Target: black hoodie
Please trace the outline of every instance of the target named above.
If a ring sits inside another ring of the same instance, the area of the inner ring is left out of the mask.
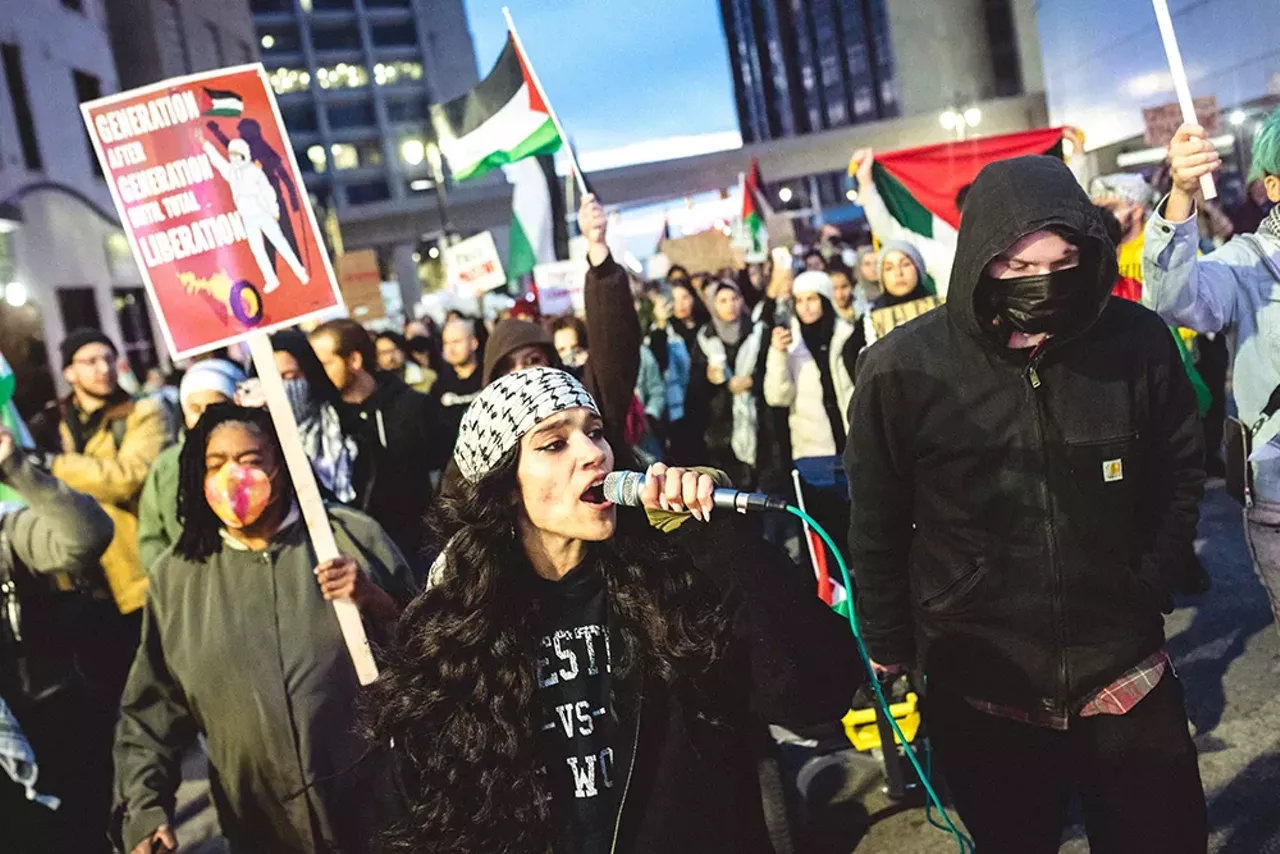
[[[1070,710],[1163,645],[1162,611],[1172,610],[1172,594],[1202,590],[1205,580],[1191,553],[1203,480],[1201,438],[1193,394],[1168,329],[1155,314],[1132,302],[1107,299],[1116,277],[1116,257],[1097,212],[1062,161],[1039,155],[987,165],[973,185],[962,221],[948,302],[867,349],[860,360],[845,458],[852,494],[850,548],[867,642],[873,658],[884,663],[921,663],[935,688],[1019,708]],[[1090,288],[1076,327],[1032,351],[1010,349],[977,318],[974,293],[986,264],[1025,235],[1045,228],[1076,235]]]
[[[360,447],[354,476],[357,493],[356,505],[375,519],[393,539],[414,567],[423,545],[424,519],[433,495],[430,473],[444,468],[451,450],[438,402],[413,390],[394,374],[379,371],[375,376],[377,388],[362,404],[346,404],[360,429]]]

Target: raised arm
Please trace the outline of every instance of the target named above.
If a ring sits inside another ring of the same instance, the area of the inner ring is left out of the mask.
[[[1199,235],[1194,199],[1200,177],[1214,171],[1222,165],[1213,145],[1205,139],[1203,128],[1185,123],[1178,131],[1169,147],[1173,184],[1170,194],[1159,206],[1147,224],[1143,258],[1143,302],[1170,323],[1184,326],[1202,333],[1219,332],[1235,322],[1241,309],[1239,298],[1242,286],[1236,271],[1254,267],[1259,261],[1240,240],[1229,243],[1204,258],[1198,257]]]
[[[588,269],[585,286],[585,322],[587,327],[590,355],[586,367],[586,386],[600,405],[607,429],[620,435],[633,396],[639,372],[642,336],[626,270],[613,259],[606,241],[607,216],[601,206],[591,194],[583,198],[578,224],[588,241]]]

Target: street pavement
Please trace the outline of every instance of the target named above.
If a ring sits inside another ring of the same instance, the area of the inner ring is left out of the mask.
[[[1212,854],[1280,854],[1280,646],[1265,594],[1254,574],[1242,530],[1240,509],[1223,493],[1220,480],[1211,486],[1202,510],[1197,552],[1214,583],[1209,594],[1185,601],[1166,621],[1168,648],[1184,686],[1208,802]],[[794,798],[792,824],[797,854],[947,854],[958,850],[950,836],[927,825],[924,808],[896,806],[883,795],[880,767],[874,759],[846,748],[837,737],[823,743],[822,755],[787,748],[789,780],[802,782],[809,798]],[[216,839],[216,819],[209,804],[199,756],[188,761],[185,771],[189,779],[179,794],[179,836],[186,854],[220,854],[225,849]],[[1082,825],[1068,827],[1059,854],[1083,854],[1089,850]]]

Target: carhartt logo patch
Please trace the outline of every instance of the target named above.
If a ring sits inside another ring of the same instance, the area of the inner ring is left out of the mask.
[[[1108,483],[1122,481],[1124,477],[1123,470],[1123,463],[1122,459],[1106,460],[1102,463],[1104,482]]]

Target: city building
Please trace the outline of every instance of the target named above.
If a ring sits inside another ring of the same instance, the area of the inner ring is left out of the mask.
[[[935,143],[939,124],[945,138],[962,138],[965,134],[998,132],[990,120],[1000,103],[1020,98],[1044,104],[1035,0],[950,0],[926,3],[919,0],[719,0],[742,138],[748,144],[833,133],[849,145],[848,153],[871,136],[857,130],[870,123],[890,123],[875,136],[893,135],[892,124],[928,115],[936,121],[935,132],[917,135],[913,144]],[[842,170],[809,174],[784,185],[773,183],[767,188],[776,205],[799,212],[848,207],[837,215],[861,216],[848,203],[852,197]],[[1009,103],[1000,107],[1005,131],[1030,127],[1045,120],[1043,109],[1029,109],[1025,125],[1009,124]]]
[[[36,3],[0,0],[0,289],[0,349],[18,374],[18,403],[24,412],[41,405],[64,385],[55,355],[66,332],[80,326],[100,327],[119,343],[133,373],[141,380],[149,370],[169,364],[144,288],[81,118],[78,103],[174,76],[256,60],[256,38],[246,0],[200,3],[193,0],[65,0]]]
[[[200,0],[104,0],[112,50],[116,59],[120,90],[127,90],[158,81],[195,72],[253,62],[258,57],[253,22],[246,0],[211,3]]]
[[[950,0],[946,4],[899,0],[720,0],[742,135],[745,143],[776,139],[935,110],[961,109],[990,98],[1016,96],[1041,89],[1034,11],[1030,0]]]
[[[391,244],[375,243],[379,225],[437,206],[428,107],[463,94],[479,81],[472,40],[462,0],[251,0],[258,43],[301,169],[319,215],[334,209],[342,226],[345,248],[375,248],[387,272],[399,278],[408,299],[416,300],[419,290],[416,260],[418,239]]]

